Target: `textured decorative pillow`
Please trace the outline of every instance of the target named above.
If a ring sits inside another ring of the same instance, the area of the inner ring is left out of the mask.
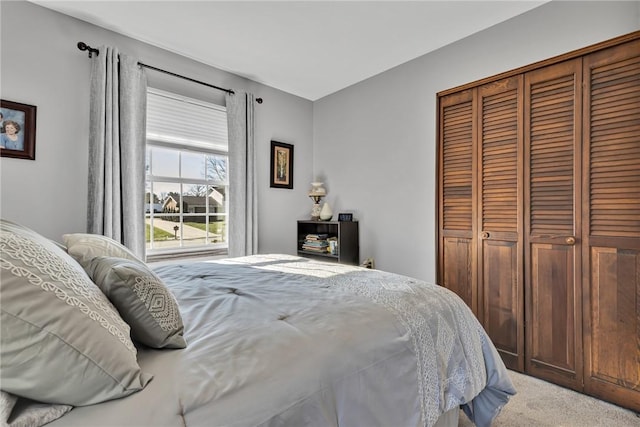
[[[0,292],[2,296],[0,303],[0,378],[3,391],[38,401],[80,406],[92,404],[129,395],[143,388],[152,377],[142,374],[136,359],[137,352],[129,335],[130,329],[106,297],[72,258],[49,240],[26,228],[0,219]]]
[[[63,235],[63,241],[67,248],[67,252],[81,265],[86,268],[93,258],[100,256],[105,256],[129,259],[134,261],[143,262],[129,249],[120,243],[108,237],[96,234],[75,233]]]
[[[17,397],[0,390],[0,426],[5,427],[39,427],[61,417],[73,408],[71,405],[52,404],[48,404]]]
[[[96,257],[91,261],[86,270],[93,280],[119,311],[121,316],[131,326],[131,335],[133,339],[153,348],[186,348],[186,343],[183,337],[183,323],[176,300],[172,294],[159,277],[148,268],[144,263],[115,257]]]

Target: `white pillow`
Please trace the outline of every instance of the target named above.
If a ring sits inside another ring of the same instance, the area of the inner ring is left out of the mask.
[[[63,240],[69,254],[86,270],[91,260],[97,257],[102,256],[122,258],[140,262],[143,262],[130,250],[123,245],[113,239],[102,235],[79,233],[63,234]]]

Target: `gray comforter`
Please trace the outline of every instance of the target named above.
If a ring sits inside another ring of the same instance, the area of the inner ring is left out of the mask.
[[[432,426],[441,414],[460,405],[478,426],[488,426],[514,391],[502,361],[473,314],[457,296],[441,287],[394,274],[343,265],[320,263],[297,257],[278,255],[262,255],[211,262],[168,265],[154,269],[175,294],[181,309],[188,346],[183,350],[138,350],[141,368],[155,377],[145,389],[129,397],[92,406],[77,408],[53,423],[51,427],[71,425],[98,426],[353,426],[373,427]]]

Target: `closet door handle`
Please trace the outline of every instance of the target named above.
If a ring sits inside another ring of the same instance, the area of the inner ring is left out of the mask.
[[[575,237],[572,236],[565,238],[565,242],[569,245],[573,245],[577,242],[576,241]]]
[[[488,232],[482,232],[481,234],[481,238],[484,239],[489,239],[490,237],[490,233]]]

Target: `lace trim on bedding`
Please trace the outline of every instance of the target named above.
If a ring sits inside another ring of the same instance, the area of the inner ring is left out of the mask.
[[[486,376],[480,335],[478,331],[481,327],[465,306],[457,297],[441,287],[394,274],[377,271],[354,269],[351,273],[331,277],[326,279],[335,289],[366,297],[389,310],[406,329],[410,335],[417,358],[416,365],[422,418],[425,425],[434,425],[440,414],[464,403],[471,390],[473,397],[483,389],[486,380]],[[451,313],[451,321],[444,317],[441,313]],[[462,350],[465,355],[455,354]],[[454,357],[459,360],[456,364]]]

